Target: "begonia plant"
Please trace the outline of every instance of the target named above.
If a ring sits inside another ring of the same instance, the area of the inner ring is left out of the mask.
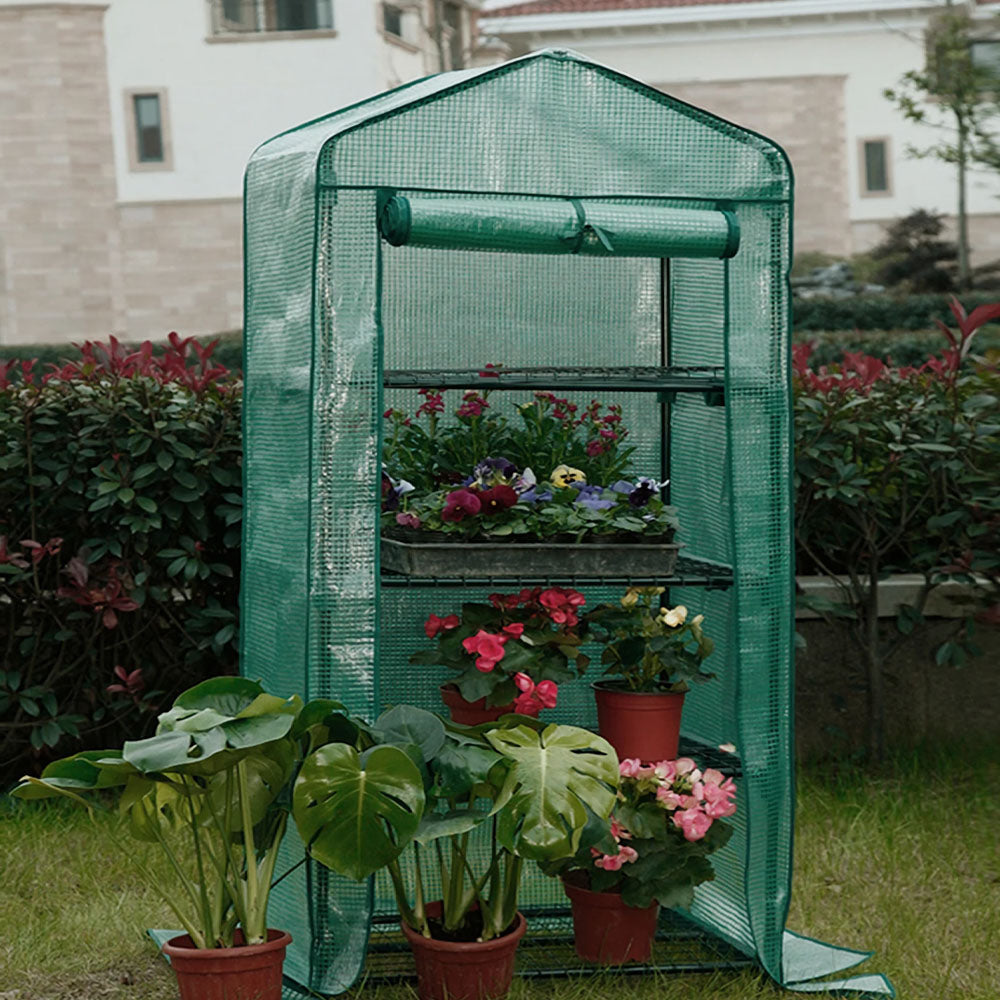
[[[714,649],[714,643],[702,630],[703,614],[691,615],[685,606],[667,607],[659,604],[664,587],[629,587],[619,602],[600,604],[586,613],[582,625],[588,637],[604,645],[601,661],[605,668],[605,675],[617,678],[616,688],[636,692],[687,692],[691,683],[700,683],[715,677],[701,666]]]
[[[515,712],[537,716],[541,709],[555,707],[559,684],[583,674],[590,659],[580,651],[579,610],[586,603],[583,595],[573,589],[536,587],[513,594],[489,594],[489,604],[466,602],[457,614],[430,615],[423,626],[428,639],[436,639],[436,648],[416,652],[410,659],[410,663],[445,667],[454,672],[451,680],[466,701],[473,702],[484,698],[487,706],[514,704]]]
[[[614,812],[608,820],[593,819],[582,836],[581,844],[573,858],[543,865],[543,870],[595,892],[619,892],[625,905],[642,909],[656,902],[668,907],[690,907],[696,886],[715,877],[708,856],[727,844],[733,829],[721,820],[736,813],[734,781],[715,768],[700,769],[690,757],[645,764],[631,758],[619,762],[620,780]]]

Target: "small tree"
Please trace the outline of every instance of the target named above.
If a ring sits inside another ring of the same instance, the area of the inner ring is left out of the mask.
[[[952,8],[949,2],[948,8],[931,19],[926,32],[926,58],[923,70],[906,72],[897,87],[884,90],[884,96],[895,104],[906,119],[939,130],[938,141],[923,147],[907,146],[907,154],[916,157],[931,157],[955,166],[957,179],[958,265],[958,286],[964,290],[970,286],[969,244],[967,210],[967,177],[969,169],[976,164],[994,166],[1000,163],[1000,149],[990,128],[990,120],[996,110],[995,76],[974,64],[972,56],[972,22],[969,13]]]
[[[956,243],[941,239],[943,224],[941,216],[921,209],[890,224],[884,240],[871,250],[870,255],[877,263],[874,279],[891,288],[901,288],[913,294],[953,291],[954,287],[954,267],[957,251]]]

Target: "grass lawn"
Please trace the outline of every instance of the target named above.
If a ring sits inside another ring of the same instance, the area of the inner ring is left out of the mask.
[[[791,929],[843,946],[874,949],[876,956],[862,969],[889,974],[902,1000],[998,1000],[1000,982],[1000,748],[975,752],[927,753],[899,762],[874,778],[850,769],[806,769],[800,774]],[[39,802],[0,814],[0,1000],[173,1000],[177,993],[172,976],[142,931],[146,927],[172,924],[163,905],[136,877],[127,859],[96,832],[84,814]],[[772,985],[757,974],[621,977],[610,974],[566,980],[515,981],[512,1000],[605,1000],[753,1000],[777,995]],[[358,1000],[400,1000],[416,996],[408,986],[358,988]]]

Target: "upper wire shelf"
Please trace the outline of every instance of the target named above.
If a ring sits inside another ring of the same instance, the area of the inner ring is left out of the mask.
[[[383,371],[383,385],[388,388],[442,388],[526,389],[537,390],[553,389],[595,391],[704,393],[709,396],[722,396],[725,388],[724,368],[715,366],[693,366],[689,367],[536,367],[484,369],[393,369]]]

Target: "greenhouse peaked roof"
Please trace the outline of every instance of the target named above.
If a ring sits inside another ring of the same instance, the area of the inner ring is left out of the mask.
[[[498,65],[442,73],[420,79],[347,106],[323,117],[300,125],[265,142],[254,153],[251,162],[294,153],[319,152],[326,143],[338,136],[411,106],[417,106],[447,92],[478,85],[539,61],[572,62],[604,72],[621,82],[622,86],[649,93],[651,100],[661,101],[664,96],[662,92],[611,67],[566,48],[545,48]],[[724,122],[713,115],[692,109],[702,121]],[[738,129],[746,136],[756,136],[751,130]],[[758,137],[765,145],[773,146],[769,140]],[[730,134],[733,127],[725,123]],[[681,108],[684,102],[674,101]]]

